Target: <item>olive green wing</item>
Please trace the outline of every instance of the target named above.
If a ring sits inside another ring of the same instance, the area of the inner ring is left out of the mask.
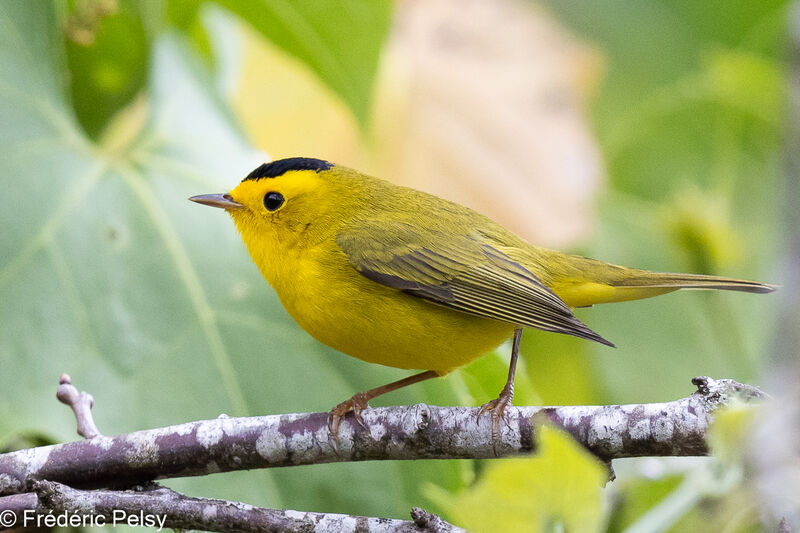
[[[368,279],[452,309],[521,326],[572,335],[614,346],[578,320],[566,304],[526,268],[501,251],[499,246],[482,235],[469,232],[462,236],[432,228],[418,228],[408,223],[373,220],[362,220],[340,230],[336,238],[337,244],[354,268]]]

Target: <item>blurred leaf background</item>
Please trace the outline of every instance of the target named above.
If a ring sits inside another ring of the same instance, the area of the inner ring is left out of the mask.
[[[52,397],[59,374],[69,372],[78,386],[94,393],[98,426],[107,434],[218,416],[326,410],[356,392],[401,377],[403,372],[355,361],[316,343],[292,322],[249,259],[227,217],[185,202],[189,195],[228,190],[261,161],[299,155],[325,158],[451,198],[486,213],[534,242],[640,268],[714,273],[781,283],[784,124],[786,95],[786,2],[480,1],[277,0],[268,2],[176,0],[8,0],[0,4],[0,160],[6,204],[0,214],[0,445],[5,449],[74,439],[73,419]],[[541,455],[512,468],[506,463],[457,461],[341,464],[220,475],[170,482],[181,491],[275,507],[401,518],[416,504],[476,530],[490,530],[499,507],[509,514],[504,530],[557,531],[757,531],[780,518],[763,512],[742,461],[644,459],[615,462],[619,479],[601,490],[595,481],[602,470],[560,433],[547,433]],[[527,331],[523,340],[524,364],[517,380],[518,402],[553,404],[665,401],[689,394],[691,376],[708,375],[756,383],[768,372],[778,299],[738,294],[674,293],[657,299],[579,310],[580,318],[620,347],[615,351],[563,336]],[[443,379],[402,390],[376,402],[477,405],[497,394],[506,372],[507,348]],[[747,447],[734,430],[725,447]]]

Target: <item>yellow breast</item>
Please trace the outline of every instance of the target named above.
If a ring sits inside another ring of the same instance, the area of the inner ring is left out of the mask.
[[[319,247],[314,249],[306,249],[292,257],[275,258],[269,265],[269,272],[262,271],[275,289],[285,308],[297,323],[317,340],[342,352],[365,361],[399,368],[429,370],[445,374],[494,349],[514,332],[514,325],[453,311],[369,280],[357,272],[339,251]]]

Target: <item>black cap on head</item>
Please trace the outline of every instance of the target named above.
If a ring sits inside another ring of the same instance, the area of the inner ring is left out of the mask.
[[[320,159],[310,158],[296,157],[273,161],[269,163],[265,163],[253,170],[244,180],[256,180],[264,178],[274,178],[282,175],[288,171],[299,170],[313,170],[317,172],[330,169],[334,164]]]

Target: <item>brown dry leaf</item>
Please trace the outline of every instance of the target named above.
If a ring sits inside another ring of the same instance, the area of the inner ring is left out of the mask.
[[[534,243],[564,248],[585,236],[591,224],[593,199],[601,184],[603,172],[599,153],[587,123],[582,101],[600,73],[602,62],[598,53],[577,42],[543,11],[522,0],[405,0],[396,4],[395,27],[386,48],[377,84],[372,129],[365,142],[359,135],[356,123],[341,102],[298,63],[259,39],[250,37],[236,109],[258,146],[275,158],[298,155],[322,157],[465,204],[493,218]]]

